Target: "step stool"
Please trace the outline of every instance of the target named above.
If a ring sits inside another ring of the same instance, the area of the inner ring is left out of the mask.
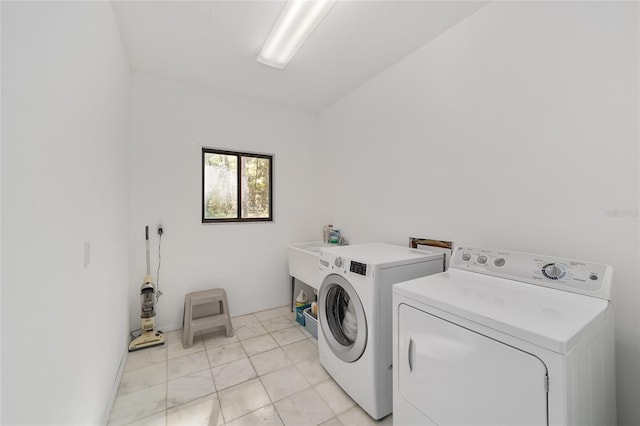
[[[233,330],[231,321],[226,293],[225,289],[215,289],[193,292],[186,294],[185,298],[182,335],[184,348],[190,348],[193,344],[193,337],[196,332],[210,329],[216,327],[225,326],[227,337],[233,337]],[[210,304],[218,302],[219,313],[214,315],[193,319],[193,308],[199,305]]]

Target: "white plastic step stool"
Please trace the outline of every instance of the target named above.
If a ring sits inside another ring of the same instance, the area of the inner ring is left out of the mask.
[[[193,344],[193,337],[196,332],[202,331],[221,326],[225,326],[226,330],[226,336],[231,337],[234,335],[231,321],[226,293],[224,289],[219,288],[215,289],[193,292],[186,294],[185,298],[182,335],[184,348],[190,348]],[[219,313],[214,315],[193,319],[193,308],[198,305],[212,304],[218,302],[219,309]]]

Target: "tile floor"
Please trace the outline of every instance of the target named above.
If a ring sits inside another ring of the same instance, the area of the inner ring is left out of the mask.
[[[234,336],[226,339],[224,329],[195,337],[193,347],[184,350],[180,330],[165,333],[165,345],[130,353],[110,418],[109,425],[164,425],[210,426],[279,425],[392,425],[392,415],[376,422],[370,417],[336,384],[319,363],[317,340],[295,321],[295,316],[288,306],[233,318]]]

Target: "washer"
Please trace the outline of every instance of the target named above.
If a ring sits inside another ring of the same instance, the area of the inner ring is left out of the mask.
[[[613,311],[610,301],[612,268],[606,265],[509,251],[460,247],[456,248],[449,271],[399,284],[393,288],[394,392],[393,400],[394,424],[405,425],[616,425]]]
[[[350,397],[374,418],[381,419],[392,411],[392,318],[392,287],[395,283],[444,271],[444,254],[385,244],[363,244],[321,249],[320,257],[321,283],[318,297],[319,321],[318,340],[320,363]]]

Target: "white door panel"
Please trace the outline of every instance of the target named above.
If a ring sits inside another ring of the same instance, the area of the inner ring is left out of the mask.
[[[441,426],[454,425],[509,425],[547,425],[547,398],[546,383],[547,369],[541,360],[532,355],[407,305],[400,305],[398,312],[399,340],[398,350],[399,386],[400,392],[405,399],[435,423]]]

